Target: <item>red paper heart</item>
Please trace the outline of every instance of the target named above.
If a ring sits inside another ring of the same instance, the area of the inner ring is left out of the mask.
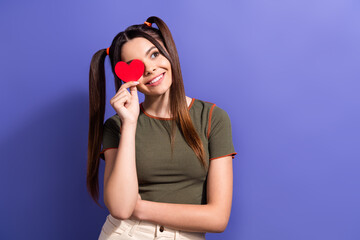
[[[115,65],[115,72],[118,77],[125,82],[133,81],[137,81],[143,74],[144,70],[144,64],[141,60],[135,59],[134,60],[133,59],[129,65],[126,62],[120,61]]]

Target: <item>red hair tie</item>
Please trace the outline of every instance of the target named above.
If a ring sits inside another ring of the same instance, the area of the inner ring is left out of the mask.
[[[107,55],[109,55],[109,48],[110,48],[109,46],[106,50]]]
[[[150,28],[152,24],[146,21],[145,20],[144,24],[148,25]]]

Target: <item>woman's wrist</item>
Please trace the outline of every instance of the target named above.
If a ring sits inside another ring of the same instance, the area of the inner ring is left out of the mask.
[[[146,216],[145,218],[145,213],[144,209],[145,211],[144,205],[145,201],[143,200],[139,200],[139,219],[141,220],[145,220]]]
[[[138,122],[123,122],[121,126],[121,132],[125,131],[124,130],[124,129],[132,131],[136,131],[137,123]]]
[[[138,220],[145,220],[145,215],[144,208],[145,210],[144,204],[144,200],[138,199],[134,210],[132,214],[132,218],[133,217]]]

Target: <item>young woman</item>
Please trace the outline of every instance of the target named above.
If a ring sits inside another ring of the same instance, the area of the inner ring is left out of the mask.
[[[88,191],[97,204],[99,195],[98,176],[100,157],[105,160],[104,185],[104,202],[109,212],[98,239],[205,239],[205,232],[223,233],[227,225],[231,211],[233,175],[232,170],[232,160],[236,154],[233,146],[230,120],[226,112],[214,104],[186,96],[184,89],[178,56],[174,41],[166,24],[159,17],[148,17],[144,24],[130,26],[124,31],[116,35],[108,49],[102,49],[95,53],[91,61],[89,90],[90,106],[87,182]],[[117,62],[122,61],[129,63],[135,59],[141,60],[145,66],[143,74],[137,81],[122,83],[115,73],[114,69]],[[105,84],[104,61],[108,54],[115,79],[116,93],[109,102],[117,113],[104,122],[105,104]],[[146,96],[143,103],[139,104],[138,90]]]

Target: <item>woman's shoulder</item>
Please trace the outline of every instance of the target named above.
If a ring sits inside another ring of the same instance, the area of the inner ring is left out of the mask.
[[[214,111],[218,113],[225,113],[225,110],[224,110],[215,103],[204,100],[194,98],[193,105],[193,107],[197,110],[201,109],[202,111],[207,110],[211,112],[215,112]]]
[[[195,98],[193,98],[194,100],[192,104],[192,108],[193,107],[197,109],[210,109],[216,106],[216,104],[211,102]]]
[[[117,130],[121,127],[121,122],[120,117],[116,114],[115,114],[111,116],[106,119],[104,123],[104,127],[111,128]]]
[[[205,114],[209,117],[209,121],[212,120],[220,120],[220,121],[224,119],[229,118],[228,114],[224,109],[220,107],[215,103],[203,100],[197,99],[196,98],[193,104],[194,110],[194,112]]]

